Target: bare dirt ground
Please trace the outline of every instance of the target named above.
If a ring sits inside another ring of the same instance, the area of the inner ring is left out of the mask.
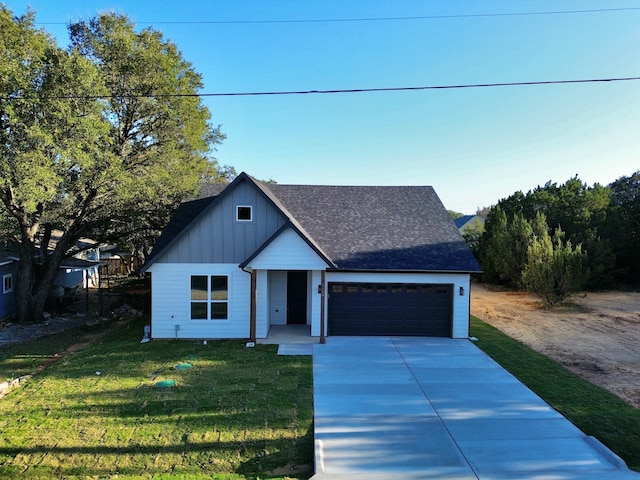
[[[513,338],[554,359],[591,382],[607,389],[635,407],[640,408],[640,293],[611,291],[590,293],[572,298],[569,305],[555,309],[543,308],[542,303],[528,293],[505,291],[484,284],[474,283],[471,290],[471,314],[485,321]]]

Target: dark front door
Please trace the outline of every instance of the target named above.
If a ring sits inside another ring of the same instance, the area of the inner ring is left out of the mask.
[[[287,274],[287,324],[306,324],[307,306],[307,271],[289,271]]]

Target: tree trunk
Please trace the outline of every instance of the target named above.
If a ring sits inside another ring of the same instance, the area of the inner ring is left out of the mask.
[[[31,297],[35,280],[35,276],[33,254],[29,255],[23,247],[20,252],[20,259],[17,270],[15,291],[16,309],[16,321],[19,323],[27,323],[37,321],[42,317],[42,311],[38,318],[32,308],[33,304]]]
[[[69,238],[62,238],[58,243],[54,251],[39,262],[34,258],[34,242],[24,240],[20,247],[20,260],[18,264],[16,287],[16,323],[31,323],[43,321],[43,315],[47,299],[55,281],[62,261],[68,248]]]

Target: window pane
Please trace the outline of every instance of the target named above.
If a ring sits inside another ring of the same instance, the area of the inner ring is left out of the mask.
[[[211,300],[227,300],[228,296],[227,277],[225,276],[211,276]]]
[[[361,290],[363,294],[364,293],[372,293],[373,291],[373,287],[369,285],[363,285]]]
[[[252,218],[252,208],[249,206],[238,206],[237,209],[237,220],[241,220],[250,221]]]
[[[191,300],[208,300],[207,291],[207,276],[191,276]]]
[[[208,304],[204,302],[191,302],[191,319],[207,319],[207,308]]]
[[[219,303],[212,303],[211,305],[212,315],[212,319],[227,319],[227,304],[226,302],[223,302]]]
[[[332,285],[332,293],[342,293],[343,291],[343,286],[341,285]]]

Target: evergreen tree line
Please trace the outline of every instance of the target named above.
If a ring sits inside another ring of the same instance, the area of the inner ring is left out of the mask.
[[[464,235],[481,264],[484,272],[483,276],[486,281],[534,291],[548,303],[555,304],[573,290],[610,288],[624,284],[640,284],[640,170],[630,176],[624,176],[607,186],[596,184],[589,186],[576,176],[561,185],[550,182],[525,194],[519,191],[501,201],[489,211],[483,231],[472,230]]]

